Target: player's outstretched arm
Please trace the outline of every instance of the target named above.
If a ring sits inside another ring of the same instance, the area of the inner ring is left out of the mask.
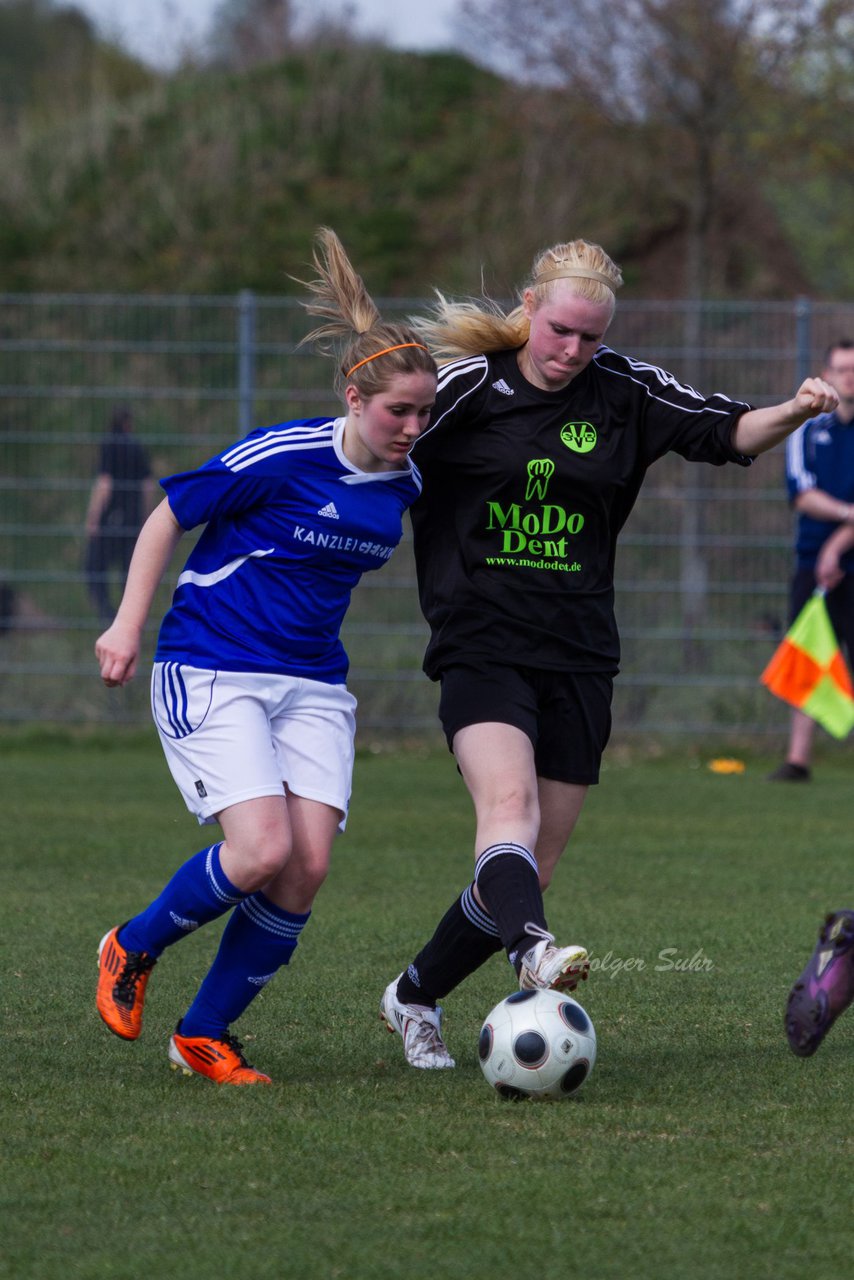
[[[100,667],[101,678],[108,687],[123,685],[132,679],[136,671],[140,649],[142,632],[156,591],[184,530],[175,519],[165,497],[148,518],[138,537],[129,568],[125,589],[114,621],[95,643],[95,651]]]
[[[732,445],[741,453],[748,456],[755,456],[766,451],[782,441],[795,429],[810,418],[835,409],[838,404],[838,395],[831,385],[819,378],[808,378],[802,384],[794,398],[780,404],[747,411],[738,421],[732,434]]]

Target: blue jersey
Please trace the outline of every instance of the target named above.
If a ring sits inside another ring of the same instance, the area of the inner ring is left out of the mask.
[[[788,437],[786,447],[786,480],[790,500],[813,488],[817,488],[842,501],[854,504],[854,422],[842,423],[834,412],[811,418]],[[831,522],[818,520],[804,514],[798,515],[796,550],[798,564],[802,567],[814,567],[820,548],[838,525]],[[849,552],[841,562],[850,571],[854,566],[854,552]]]
[[[364,473],[347,460],[342,449],[344,419],[308,419],[257,430],[195,470],[161,480],[176,520],[185,529],[206,525],[179,578],[171,607],[162,624],[155,659],[211,669],[278,673],[344,684],[349,663],[339,635],[352,590],[364,572],[383,567],[402,537],[402,514],[421,492],[420,474],[410,462],[404,470]]]

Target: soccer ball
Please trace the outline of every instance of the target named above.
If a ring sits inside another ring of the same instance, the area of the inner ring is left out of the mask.
[[[573,1096],[587,1078],[595,1063],[597,1046],[595,1028],[582,1006],[565,994],[551,990],[515,991],[496,1005],[484,1020],[479,1039],[479,1058],[486,1081],[505,1099],[518,1100],[525,1098],[559,1100]]]

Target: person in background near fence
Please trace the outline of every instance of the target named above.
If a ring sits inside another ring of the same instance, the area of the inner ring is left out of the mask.
[[[826,354],[823,378],[837,390],[839,401],[835,408],[808,420],[788,439],[786,447],[786,479],[790,500],[798,514],[795,549],[796,563],[790,586],[789,618],[793,622],[817,587],[825,590],[828,612],[838,640],[850,664],[854,658],[854,552],[847,540],[847,532],[854,527],[854,342],[843,338],[832,345]],[[816,722],[800,710],[792,711],[787,754],[782,764],[768,776],[771,781],[802,782],[811,780],[811,762]],[[842,539],[832,537],[839,530]]]
[[[807,378],[790,401],[757,410],[719,394],[706,398],[657,367],[610,350],[602,341],[614,313],[620,270],[599,246],[577,239],[540,254],[519,306],[508,314],[489,302],[448,303],[440,294],[434,314],[415,326],[436,355],[452,358],[440,370],[436,407],[414,451],[425,486],[412,514],[421,605],[431,631],[423,668],[442,685],[438,714],[475,807],[475,877],[448,909],[429,941],[384,992],[379,1010],[389,1029],[402,1035],[405,1058],[414,1067],[443,1068],[455,1065],[442,1038],[439,1001],[501,948],[512,962],[521,988],[573,988],[590,967],[583,946],[557,947],[547,927],[542,895],[577,821],[589,786],[595,783],[610,730],[612,683],[618,668],[619,642],[613,606],[615,545],[650,465],[670,450],[692,461],[746,465],[809,417],[836,407],[836,392],[821,379]]]
[[[293,421],[253,432],[197,469],[162,480],[167,496],[150,516],[137,542],[124,595],[114,622],[95,644],[102,679],[112,687],[133,677],[152,597],[185,529],[206,525],[177,582],[172,605],[161,626],[152,676],[152,706],[169,767],[190,811],[203,823],[219,822],[224,838],[188,859],[145,910],[106,934],[100,944],[97,1008],[113,1033],[131,1041],[140,1034],[146,983],[164,949],[230,910],[216,958],[168,1045],[172,1065],[228,1085],[267,1084],[271,1079],[248,1064],[230,1028],[279,968],[290,961],[328,868],[333,838],[346,819],[351,789],[355,700],[345,686],[348,662],[339,634],[352,591],[363,573],[383,567],[402,536],[402,515],[420,491],[420,477],[408,454],[428,420],[436,389],[436,365],[427,348],[405,325],[384,323],[332,230],[318,232],[307,311],[326,320],[309,335],[328,355],[346,343],[336,383],[346,406],[346,416]]]
[[[113,615],[109,589],[110,570],[120,570],[123,579],[127,574],[136,539],[153,502],[154,486],[148,455],[143,445],[133,434],[133,420],[130,408],[120,406],[113,411],[108,431],[100,443],[97,475],[90,494],[85,524],[86,539],[85,570],[89,595],[102,623],[106,623]]]

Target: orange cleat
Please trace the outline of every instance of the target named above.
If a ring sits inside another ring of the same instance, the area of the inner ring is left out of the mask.
[[[113,929],[102,938],[98,949],[99,965],[99,977],[96,1003],[100,1016],[112,1033],[126,1040],[135,1040],[141,1033],[145,989],[156,959],[144,952],[128,952],[119,942],[117,936],[120,926]]]
[[[181,1070],[186,1075],[199,1074],[219,1084],[242,1085],[260,1085],[273,1084],[270,1077],[258,1071],[246,1061],[240,1043],[236,1037],[227,1033],[221,1038],[181,1036],[179,1024],[170,1040],[168,1055],[173,1070]]]

